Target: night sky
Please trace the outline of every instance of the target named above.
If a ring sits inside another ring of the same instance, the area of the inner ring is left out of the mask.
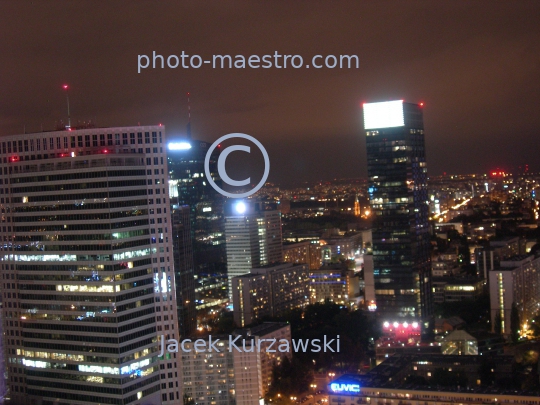
[[[55,122],[67,116],[62,84],[69,83],[72,121],[95,120],[98,127],[164,123],[169,137],[185,134],[187,119],[186,91],[191,93],[192,129],[194,138],[211,141],[231,132],[244,132],[258,138],[269,151],[272,166],[269,181],[285,182],[366,176],[365,144],[362,126],[361,103],[397,99],[425,103],[424,116],[429,174],[483,172],[498,167],[509,170],[527,162],[532,171],[540,171],[540,105],[540,2],[511,0],[507,2],[479,1],[219,1],[0,1],[0,135],[34,132],[54,128]],[[147,69],[137,74],[137,55],[155,52],[166,56],[184,51],[210,60],[213,54],[300,54],[307,64],[314,54],[356,54],[359,58],[359,69],[213,69],[207,64],[198,69]]]

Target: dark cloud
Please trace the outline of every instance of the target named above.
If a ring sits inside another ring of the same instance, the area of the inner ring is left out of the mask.
[[[540,170],[536,139],[540,125],[539,105],[540,31],[538,23],[540,4],[536,1],[493,2],[488,0],[442,2],[397,0],[370,2],[346,1],[275,2],[259,1],[204,2],[194,1],[123,1],[105,2],[83,1],[3,1],[0,5],[0,135],[32,131],[53,127],[56,120],[65,117],[65,100],[60,88],[65,81],[71,85],[72,117],[81,120],[96,119],[99,126],[165,123],[169,134],[182,134],[187,121],[185,92],[191,91],[193,135],[209,141],[229,132],[245,132],[257,137],[268,147],[273,164],[270,180],[289,181],[292,173],[301,180],[366,175],[360,102],[399,98],[416,102],[424,100],[429,173],[486,171],[495,166],[509,168],[528,162],[533,170]],[[206,66],[199,69],[148,69],[137,75],[137,55],[154,52],[166,55],[184,52],[210,58],[212,54],[300,54],[307,60],[316,54],[358,54],[360,69],[247,69],[213,70]]]

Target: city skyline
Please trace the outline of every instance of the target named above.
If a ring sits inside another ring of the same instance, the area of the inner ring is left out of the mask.
[[[540,405],[540,160],[537,151],[539,130],[540,4],[537,0],[435,2],[424,0],[272,2],[237,0],[227,2],[114,0],[109,2],[0,0],[0,242],[0,405],[327,405],[331,404],[444,405],[449,402]]]
[[[229,132],[244,132],[256,137],[267,147],[274,166],[268,181],[280,183],[288,182],[287,172],[294,171],[299,182],[333,178],[366,176],[365,162],[348,159],[344,166],[343,157],[366,154],[362,135],[361,103],[395,99],[424,103],[429,116],[425,123],[430,135],[426,140],[431,175],[450,173],[486,172],[499,167],[506,170],[528,163],[532,172],[540,170],[534,154],[534,138],[540,125],[536,109],[538,48],[533,45],[540,39],[536,28],[537,3],[522,1],[492,7],[481,1],[472,4],[464,2],[425,8],[423,2],[387,2],[388,8],[348,2],[338,7],[320,2],[315,10],[299,4],[278,7],[240,2],[234,12],[218,4],[162,3],[154,8],[141,3],[127,9],[126,18],[110,5],[98,9],[86,3],[52,3],[46,7],[37,4],[3,3],[6,19],[0,29],[5,40],[0,46],[6,62],[0,68],[3,77],[11,77],[0,85],[4,115],[0,116],[0,136],[53,128],[60,119],[68,120],[62,84],[69,84],[72,123],[93,120],[100,127],[163,123],[171,136],[183,135],[188,121],[187,92],[191,92],[191,117],[193,138],[210,142]],[[213,54],[256,55],[279,53],[302,55],[306,60],[314,55],[358,55],[359,69],[164,69],[137,72],[137,54],[152,54],[198,54],[208,58]],[[374,23],[381,20],[396,29],[393,33]],[[45,16],[50,23],[40,23]]]

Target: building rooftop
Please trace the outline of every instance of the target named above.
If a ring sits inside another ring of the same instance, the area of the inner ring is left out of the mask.
[[[510,389],[493,386],[475,386],[461,387],[457,386],[453,387],[442,387],[437,385],[406,383],[395,377],[400,372],[414,363],[421,364],[427,362],[443,366],[459,364],[465,366],[472,366],[476,365],[480,366],[483,356],[471,356],[449,355],[429,354],[431,355],[397,355],[390,357],[365,375],[351,374],[346,374],[341,376],[331,382],[346,384],[357,383],[362,388],[374,388],[403,389],[411,391],[422,391],[457,392],[466,393],[532,396],[536,397],[540,396],[540,390],[522,390]],[[493,355],[488,358],[493,361],[499,364],[506,364],[510,365],[514,362],[512,356]]]
[[[236,335],[249,336],[261,336],[266,335],[286,327],[290,325],[285,322],[266,322],[264,323],[253,327],[238,329],[234,330],[233,335],[238,336]]]
[[[453,341],[476,341],[477,339],[463,330],[458,330],[451,332],[449,335],[445,336],[442,340],[446,342]]]

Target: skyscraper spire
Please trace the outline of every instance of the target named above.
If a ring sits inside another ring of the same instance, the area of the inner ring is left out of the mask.
[[[188,91],[187,95],[188,107],[188,118],[187,131],[187,135],[188,139],[191,139],[191,120],[190,101],[190,94]]]
[[[63,87],[66,93],[67,106],[68,120],[68,124],[66,127],[67,130],[71,130],[71,123],[70,110],[69,99],[68,88],[69,88],[67,84],[64,84]]]

